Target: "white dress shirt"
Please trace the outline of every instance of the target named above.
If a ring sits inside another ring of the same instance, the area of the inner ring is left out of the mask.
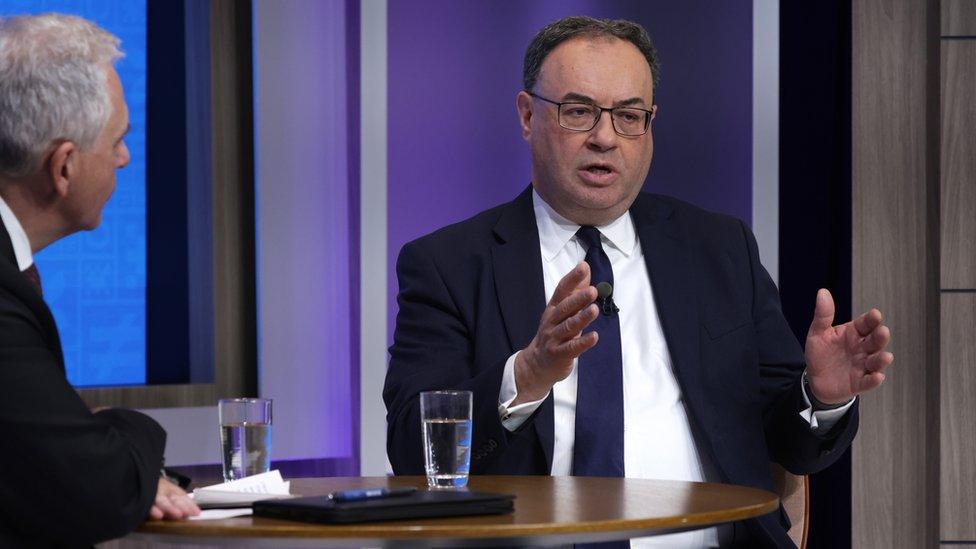
[[[599,228],[604,248],[614,271],[614,301],[620,309],[621,353],[623,366],[624,460],[626,477],[695,481],[717,481],[712,465],[699,453],[682,394],[673,370],[671,359],[659,318],[644,257],[632,219],[628,213]],[[559,281],[583,259],[586,251],[575,235],[580,226],[560,216],[533,190],[534,210],[539,234],[546,298],[550,299]],[[551,475],[571,475],[575,426],[577,383],[576,360],[572,373],[552,387],[554,403],[554,447]],[[510,407],[517,395],[514,372],[515,353],[506,362],[499,398],[499,414],[506,429],[516,430],[546,398]],[[728,529],[709,528],[704,530],[632,540],[631,547],[717,547],[720,538],[724,539]],[[836,410],[813,412],[807,399],[808,408],[800,413],[813,429],[826,430],[840,419],[852,403]]]
[[[0,219],[6,228],[12,243],[19,270],[23,271],[28,268],[33,264],[32,252],[29,240],[21,224],[4,200],[0,196]]]

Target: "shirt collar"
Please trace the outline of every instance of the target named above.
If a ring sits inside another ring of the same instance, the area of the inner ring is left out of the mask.
[[[533,202],[536,220],[539,233],[541,250],[545,261],[549,262],[573,239],[580,226],[562,216],[543,200],[533,187]],[[628,257],[632,254],[637,244],[636,232],[629,211],[607,224],[597,227],[604,239],[613,247]]]
[[[33,265],[33,260],[31,248],[29,240],[20,222],[4,200],[0,196],[0,218],[6,228],[10,238],[19,269],[22,271]]]

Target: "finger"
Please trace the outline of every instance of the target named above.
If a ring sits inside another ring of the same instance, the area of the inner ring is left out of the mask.
[[[549,302],[549,306],[553,306],[564,300],[575,290],[581,286],[589,286],[590,269],[589,266],[585,261],[581,261],[568,273],[560,280]]]
[[[583,310],[589,305],[594,303],[598,294],[596,288],[587,285],[586,287],[576,290],[565,299],[557,304],[548,319],[551,324],[555,325],[567,319]]]
[[[163,518],[167,519],[182,518],[182,512],[173,503],[167,495],[157,495],[155,502],[155,506],[161,510],[163,514]]]
[[[868,335],[883,322],[883,316],[879,310],[875,309],[872,309],[853,320],[853,324],[858,334],[863,337]]]
[[[593,303],[569,318],[559,325],[560,339],[565,340],[578,336],[599,314],[599,308]]]
[[[860,380],[857,392],[861,393],[875,389],[883,383],[885,379],[885,374],[878,372],[874,372],[864,376]]]
[[[178,509],[185,517],[191,514],[196,506],[192,499],[181,489],[174,486],[172,490],[168,492],[168,498],[171,504]]]
[[[597,332],[592,331],[587,333],[556,346],[553,350],[555,355],[561,358],[570,360],[579,356],[584,352],[597,344],[599,337]]]
[[[893,354],[889,352],[880,352],[868,356],[865,363],[865,369],[867,373],[881,372],[893,362]]]
[[[184,514],[180,507],[171,501],[169,507],[165,514],[165,519],[170,520],[178,520],[184,518]]]
[[[159,520],[163,519],[164,515],[163,511],[154,505],[150,508],[149,517],[153,520]]]
[[[810,326],[810,333],[820,333],[831,328],[834,320],[835,306],[832,296],[828,290],[822,288],[817,292],[816,302],[813,320]]]
[[[890,341],[890,331],[888,327],[884,325],[881,325],[862,340],[861,347],[866,354],[874,354],[884,349]]]
[[[200,510],[193,500],[191,500],[186,494],[173,498],[182,512],[184,517],[194,516],[199,514]]]
[[[173,519],[183,519],[187,514],[187,509],[184,508],[184,504],[180,496],[170,495],[168,499],[171,506],[171,511],[168,518]]]

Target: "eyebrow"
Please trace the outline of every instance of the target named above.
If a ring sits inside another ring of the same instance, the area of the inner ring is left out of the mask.
[[[596,105],[595,100],[585,95],[573,92],[570,92],[562,96],[561,102],[578,102]],[[639,97],[633,97],[613,103],[613,107],[618,107],[640,105],[644,105],[645,103],[643,99]]]

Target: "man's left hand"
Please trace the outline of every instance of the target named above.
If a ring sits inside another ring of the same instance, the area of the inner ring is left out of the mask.
[[[883,323],[883,317],[879,310],[873,309],[842,325],[833,326],[835,307],[829,290],[821,289],[817,295],[816,310],[806,339],[805,356],[810,389],[817,400],[825,404],[837,404],[846,402],[858,394],[871,390],[881,385],[885,378],[884,369],[893,362],[893,355],[885,350],[890,340],[890,331]]]

